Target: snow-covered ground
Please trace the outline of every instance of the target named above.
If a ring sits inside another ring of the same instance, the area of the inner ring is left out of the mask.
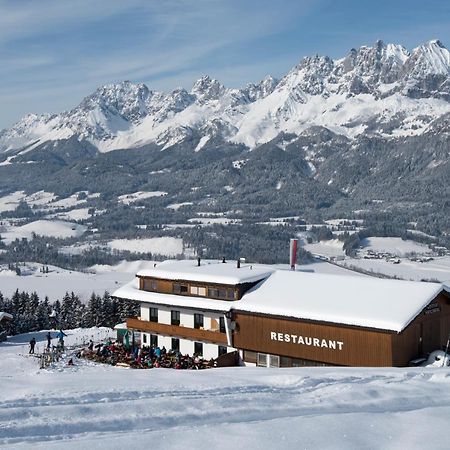
[[[447,428],[450,415],[450,368],[444,368],[308,368],[274,369],[242,367],[192,371],[181,371],[170,369],[135,370],[101,365],[76,359],[74,367],[66,365],[71,352],[52,368],[40,370],[36,358],[27,356],[27,344],[31,336],[36,336],[39,349],[44,345],[45,331],[15,337],[0,346],[0,446],[6,449],[120,449],[124,448],[181,449],[340,449],[448,449]],[[66,345],[86,341],[91,337],[107,335],[107,330],[80,329],[67,332]]]
[[[352,269],[357,268],[376,274],[382,274],[393,277],[398,277],[407,280],[431,280],[443,282],[450,280],[450,255],[443,257],[435,257],[434,260],[423,263],[406,259],[401,259],[400,265],[381,259],[364,259],[346,258],[345,261],[340,261],[339,265]]]
[[[66,212],[58,213],[54,216],[59,219],[68,220],[79,221],[88,219],[91,215],[89,212],[91,210],[88,208],[81,208],[77,209],[74,209]],[[46,216],[49,217],[51,216]]]
[[[431,253],[431,249],[426,245],[409,240],[402,240],[401,238],[393,237],[370,237],[363,240],[361,244],[365,250],[371,250],[375,252],[384,253],[384,252],[399,256],[404,256],[408,254],[415,253],[422,255]]]
[[[79,237],[84,234],[88,227],[79,224],[57,220],[38,220],[21,226],[5,226],[6,230],[2,231],[1,236],[5,243],[9,243],[13,241],[17,238],[20,239],[24,238],[31,239],[34,232],[37,235],[60,238]]]
[[[118,197],[119,202],[124,203],[122,204],[128,205],[132,203],[147,199],[154,197],[162,197],[167,195],[167,192],[161,191],[138,191],[138,192],[127,194],[122,195]]]
[[[111,249],[121,251],[129,251],[135,253],[149,253],[149,252],[170,257],[180,255],[183,253],[183,241],[181,238],[167,237],[154,237],[156,238],[136,239],[117,239],[109,242],[108,245]]]
[[[174,203],[167,206],[165,207],[169,209],[177,210],[185,206],[189,206],[193,205],[193,202],[183,202],[181,203]]]
[[[305,250],[309,251],[312,255],[320,255],[328,257],[343,257],[345,253],[343,249],[343,242],[336,239],[325,241],[320,241],[315,243],[307,244],[303,246]]]
[[[122,270],[114,270],[104,271],[97,273],[90,273],[70,271],[53,266],[49,266],[49,272],[47,275],[40,272],[42,265],[33,263],[25,263],[27,265],[19,267],[23,275],[17,276],[15,272],[7,270],[7,266],[0,266],[0,291],[4,296],[9,297],[19,288],[19,291],[36,292],[42,300],[47,295],[51,301],[62,298],[66,292],[73,292],[79,295],[81,301],[87,301],[93,292],[101,295],[106,291],[111,292],[117,289],[121,285],[131,280],[133,275],[126,271],[124,266]]]

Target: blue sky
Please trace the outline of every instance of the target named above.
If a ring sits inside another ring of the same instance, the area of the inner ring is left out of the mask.
[[[0,129],[9,126],[26,113],[57,112],[73,107],[100,85],[125,80],[144,82],[152,89],[169,90],[179,86],[189,89],[202,74],[209,74],[232,88],[262,79],[267,74],[282,76],[304,56],[318,53],[336,57],[343,57],[350,48],[373,44],[378,39],[402,44],[410,49],[430,39],[439,38],[446,46],[450,47],[450,2],[405,0],[395,1],[335,0],[116,0],[0,0]]]

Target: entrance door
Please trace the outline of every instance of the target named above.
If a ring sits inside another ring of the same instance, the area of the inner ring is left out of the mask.
[[[441,349],[440,336],[440,321],[429,320],[423,322],[422,331],[422,346],[423,354],[427,354],[435,350]]]

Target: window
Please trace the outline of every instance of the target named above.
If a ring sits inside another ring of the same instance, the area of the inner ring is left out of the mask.
[[[152,279],[144,279],[143,282],[143,290],[148,291],[157,291],[157,281]]]
[[[234,300],[235,296],[234,289],[230,288],[208,288],[208,297],[224,299],[225,300]]]
[[[218,356],[220,356],[226,354],[227,354],[227,347],[223,346],[218,346]]]
[[[180,343],[178,338],[172,338],[171,341],[171,349],[175,352],[179,351],[179,345]]]
[[[203,343],[195,342],[194,343],[194,354],[198,355],[199,356],[203,356]]]
[[[280,357],[276,355],[269,355],[269,367],[280,367]]]
[[[258,362],[257,361],[257,353],[252,351],[245,350],[244,353],[244,358],[243,358],[245,362],[254,363]]]
[[[153,347],[157,347],[158,345],[158,336],[156,335],[150,335],[150,345]]]
[[[149,308],[150,323],[151,322],[158,322],[158,309],[156,308]]]
[[[179,326],[180,324],[180,311],[174,310],[172,310],[171,313],[171,325],[174,325]]]
[[[225,333],[226,332],[225,323],[225,319],[224,317],[220,317],[219,320],[219,330],[221,333]]]
[[[192,295],[205,296],[206,296],[206,289],[205,287],[191,286],[190,288],[190,292]]]
[[[196,329],[203,328],[204,326],[204,315],[202,314],[194,314],[194,328]]]
[[[188,286],[186,285],[182,285],[177,283],[173,283],[173,293],[178,294],[184,295],[188,293]]]
[[[257,366],[262,367],[267,367],[267,356],[269,355],[262,353],[257,353]]]
[[[147,344],[147,334],[143,333],[142,336],[142,340],[143,344]]]
[[[218,298],[217,297],[219,296],[218,293],[219,292],[218,289],[214,288],[208,288],[208,297]]]

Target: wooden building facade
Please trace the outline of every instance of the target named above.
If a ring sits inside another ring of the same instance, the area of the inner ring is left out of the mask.
[[[426,356],[431,352],[445,347],[450,331],[450,288],[437,284],[375,279],[370,277],[340,276],[270,269],[265,266],[233,267],[228,264],[203,264],[178,260],[138,274],[136,280],[113,293],[117,297],[141,302],[141,317],[127,319],[128,328],[142,332],[143,343],[156,343],[168,346],[176,344],[182,353],[200,352],[210,358],[238,349],[244,362],[258,365],[280,367],[323,365],[381,367],[386,366],[407,366],[411,360]]]
[[[326,365],[382,367],[387,366],[407,366],[411,360],[426,355],[435,350],[445,348],[450,330],[450,295],[443,292],[427,306],[418,315],[403,331],[399,332],[328,323],[240,311],[234,311],[233,316],[236,325],[233,335],[233,346],[242,350],[244,361],[258,363],[258,353],[270,356],[278,357],[280,366]]]

